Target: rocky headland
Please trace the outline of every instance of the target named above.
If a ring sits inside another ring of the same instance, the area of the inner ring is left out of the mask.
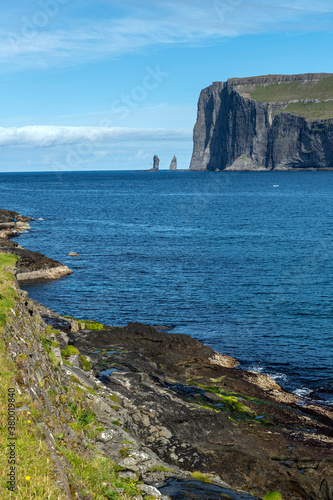
[[[45,256],[43,254],[22,248],[18,243],[11,239],[18,237],[21,233],[30,229],[30,224],[31,218],[22,216],[16,212],[2,209],[0,211],[0,252],[5,253],[11,253],[21,257],[16,267],[16,277],[18,281],[26,281],[50,279],[57,279],[70,274],[73,272],[66,266],[59,262]]]
[[[115,499],[219,499],[226,498],[238,500],[262,499],[269,491],[280,491],[284,500],[333,500],[333,413],[331,408],[286,392],[269,376],[237,369],[237,360],[216,352],[188,336],[169,333],[163,328],[134,323],[120,327],[104,325],[93,320],[62,316],[30,299],[27,293],[22,291],[15,279],[17,257],[0,253],[5,260],[0,268],[0,290],[4,313],[0,315],[0,362],[3,379],[1,390],[7,390],[4,381],[9,380],[17,395],[18,436],[29,418],[30,432],[39,436],[39,450],[44,446],[52,465],[35,482],[44,481],[49,496],[41,494],[35,498],[92,500],[96,498]],[[21,483],[26,487],[25,475],[35,474],[33,464],[18,466],[18,473],[23,467]],[[6,259],[14,259],[11,267]]]
[[[333,74],[318,74],[288,75],[272,75],[249,78],[234,78],[224,82],[216,82],[202,91],[199,99],[197,120],[194,130],[194,146],[190,170],[207,171],[229,170],[238,171],[247,170],[252,171],[318,169],[333,169]]]

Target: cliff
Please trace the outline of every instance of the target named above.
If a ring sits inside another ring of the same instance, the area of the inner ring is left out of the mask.
[[[221,170],[264,170],[321,169],[333,169],[333,74],[306,74],[302,75],[274,75],[237,79],[230,79],[226,82],[216,82],[202,91],[199,99],[197,120],[194,130],[194,146],[190,170],[208,171]]]

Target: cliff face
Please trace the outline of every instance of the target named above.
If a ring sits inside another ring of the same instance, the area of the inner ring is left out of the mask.
[[[199,99],[197,120],[194,130],[194,146],[190,170],[285,170],[305,168],[333,168],[333,76],[325,74],[310,75],[273,76],[242,79],[232,79],[225,82],[216,82],[202,91]]]

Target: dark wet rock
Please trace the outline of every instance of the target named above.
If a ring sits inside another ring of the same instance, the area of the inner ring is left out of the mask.
[[[3,251],[2,248],[12,248],[10,249],[16,248],[18,247],[18,243],[14,241],[10,240],[6,238],[1,238],[0,236],[0,251],[4,252]]]
[[[154,325],[154,328],[160,331],[165,331],[170,330],[176,326],[171,324],[169,325]]]
[[[72,273],[70,269],[59,262],[47,257],[40,253],[31,251],[20,247],[17,243],[10,240],[10,238],[22,231],[29,230],[30,226],[28,222],[30,218],[22,216],[16,212],[5,210],[0,210],[0,252],[16,254],[20,259],[16,266],[16,278],[21,282],[34,280],[57,279]],[[18,219],[15,224],[14,218]]]
[[[8,246],[10,247],[0,247],[0,251],[12,253],[20,257],[20,259],[16,267],[16,278],[20,281],[47,279],[55,279],[73,273],[68,267],[63,265],[59,262],[49,258],[40,253],[21,248]]]
[[[270,377],[240,370],[213,362],[216,358],[213,351],[190,337],[162,332],[146,325],[131,323],[126,327],[107,327],[102,331],[79,330],[74,336],[75,345],[83,353],[91,357],[95,370],[111,368],[109,376],[101,378],[100,383],[118,397],[122,409],[126,410],[126,415],[121,413],[121,421],[139,441],[144,443],[162,460],[182,469],[205,472],[211,478],[216,474],[234,488],[248,491],[260,498],[268,491],[280,490],[285,500],[329,499],[328,488],[332,488],[333,452],[332,413],[330,409],[310,404],[301,408],[297,403],[299,398],[282,390]]]
[[[23,216],[18,213],[17,212],[4,209],[0,209],[0,223],[13,223],[15,218],[20,222],[28,222],[32,220],[31,218]]]
[[[219,500],[223,498],[233,500],[253,500],[253,496],[241,491],[238,492],[211,484],[194,480],[182,480],[173,478],[169,478],[165,483],[166,484],[159,485],[159,490],[163,493],[171,496],[172,500],[186,500],[184,499],[193,500]]]

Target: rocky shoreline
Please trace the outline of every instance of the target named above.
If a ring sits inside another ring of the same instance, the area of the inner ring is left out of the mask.
[[[91,321],[62,316],[33,301],[16,284],[17,300],[5,327],[6,351],[17,367],[16,384],[19,391],[30,395],[32,402],[39,410],[38,425],[42,426],[51,451],[58,450],[55,457],[58,481],[68,498],[91,500],[93,496],[81,495],[79,484],[73,480],[61,450],[65,449],[86,452],[90,446],[96,448],[100,454],[113,460],[121,470],[118,474],[126,480],[140,482],[140,494],[131,498],[213,499],[226,498],[237,500],[260,499],[269,491],[280,491],[284,500],[333,500],[333,410],[286,392],[270,376],[238,369],[236,360],[216,352],[188,336],[167,333],[161,328],[135,323],[120,327],[110,326]],[[80,400],[84,412],[94,415],[98,430],[92,437],[84,428],[80,437],[73,422],[73,403],[69,399],[69,393]],[[19,249],[8,244],[6,252]]]
[[[55,260],[49,258],[40,253],[31,251],[23,248],[16,242],[11,239],[30,229],[30,224],[31,218],[22,216],[16,212],[2,209],[0,211],[0,252],[15,254],[21,258],[17,266],[16,275],[17,280],[21,282],[34,281],[53,279],[58,279],[62,277],[74,273],[68,267]]]

